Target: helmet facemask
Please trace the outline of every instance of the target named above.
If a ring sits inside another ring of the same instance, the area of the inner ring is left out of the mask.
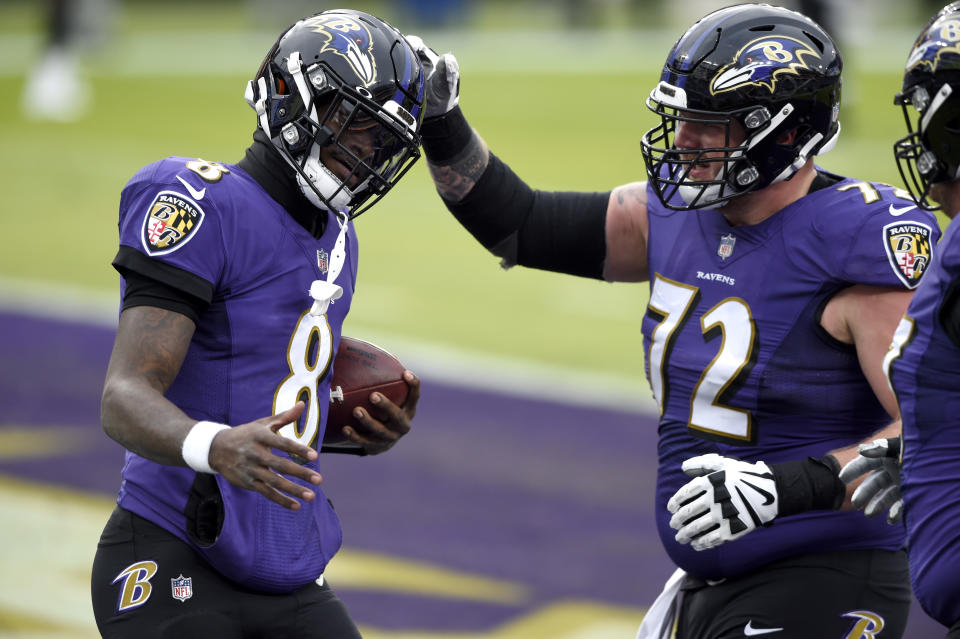
[[[743,144],[734,144],[734,127],[741,127],[730,114],[718,114],[686,109],[678,105],[671,105],[660,99],[666,91],[673,90],[675,95],[682,95],[682,89],[666,87],[662,82],[647,100],[647,107],[660,117],[660,124],[652,128],[643,136],[641,144],[649,178],[659,198],[670,208],[676,208],[670,203],[678,193],[686,204],[679,209],[692,209],[710,206],[721,206],[740,193],[735,187],[735,173],[747,147]],[[676,144],[677,130],[685,126],[701,126],[719,130],[711,138],[722,142],[717,146],[683,149]]]
[[[641,144],[649,180],[662,203],[672,210],[688,210],[723,206],[729,201],[774,183],[790,179],[815,152],[824,153],[831,148],[837,135],[825,142],[822,134],[811,131],[798,122],[792,104],[784,102],[774,114],[764,105],[751,105],[725,112],[707,111],[687,108],[683,89],[661,82],[651,93],[646,102],[648,108],[659,116],[661,122],[644,135]],[[677,129],[685,125],[708,127],[721,127],[724,133],[710,137],[723,141],[717,146],[683,149],[676,144]],[[675,195],[681,196],[684,204],[676,204]],[[789,143],[782,140],[793,132]]]
[[[935,183],[959,178],[960,166],[950,167],[930,149],[931,129],[940,131],[936,138],[944,143],[948,127],[952,130],[954,143],[960,139],[960,100],[951,97],[953,92],[949,83],[944,83],[932,96],[925,85],[917,85],[910,92],[895,95],[895,103],[901,106],[908,133],[894,143],[894,153],[901,176],[912,197],[920,207],[929,210],[936,210],[941,207],[929,198],[931,186]]]

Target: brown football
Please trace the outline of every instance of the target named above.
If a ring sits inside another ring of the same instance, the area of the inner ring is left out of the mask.
[[[369,401],[370,394],[375,390],[397,405],[402,405],[408,396],[408,387],[402,376],[405,367],[395,356],[370,342],[342,335],[333,364],[333,377],[331,382],[330,405],[323,441],[323,446],[339,448],[355,448],[358,446],[343,436],[342,429],[346,424],[357,428],[359,424],[353,416],[353,411],[358,405],[374,415],[373,406]]]

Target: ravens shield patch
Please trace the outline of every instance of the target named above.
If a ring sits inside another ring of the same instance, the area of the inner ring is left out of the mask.
[[[149,207],[144,222],[142,232],[142,242],[147,253],[151,255],[162,255],[173,251],[184,245],[198,230],[203,220],[204,214],[198,205],[184,196],[171,191],[160,191]]]
[[[932,254],[931,240],[932,230],[928,225],[916,222],[890,223],[883,227],[885,249],[896,276],[911,290],[917,286],[930,261]]]

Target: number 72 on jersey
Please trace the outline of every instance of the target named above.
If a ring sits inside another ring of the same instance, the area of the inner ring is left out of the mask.
[[[757,329],[749,306],[742,298],[730,297],[720,301],[701,315],[700,328],[705,345],[720,337],[716,354],[702,372],[691,394],[688,421],[689,428],[705,432],[715,438],[732,439],[741,444],[755,440],[751,411],[726,405],[724,401],[744,383],[755,362],[757,350]],[[654,278],[648,310],[652,317],[660,319],[651,332],[647,361],[650,384],[662,418],[666,408],[670,389],[670,359],[675,340],[692,315],[700,298],[699,288],[671,280],[656,273]]]

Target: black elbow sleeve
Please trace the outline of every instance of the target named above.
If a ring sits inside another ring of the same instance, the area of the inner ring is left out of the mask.
[[[802,513],[811,510],[836,510],[842,506],[846,493],[846,486],[839,478],[840,466],[835,457],[829,454],[823,457],[783,462],[771,465],[779,497],[778,517]]]
[[[488,164],[475,185],[463,199],[455,203],[447,203],[448,208],[456,218],[485,248],[505,258],[495,249],[523,226],[533,207],[534,193],[510,168],[492,153],[490,153]]]
[[[487,167],[476,184],[462,201],[446,204],[456,218],[483,246],[502,259],[505,267],[519,265],[603,280],[603,264],[606,252],[605,221],[610,193],[587,193],[534,191],[504,163],[491,153]]]

